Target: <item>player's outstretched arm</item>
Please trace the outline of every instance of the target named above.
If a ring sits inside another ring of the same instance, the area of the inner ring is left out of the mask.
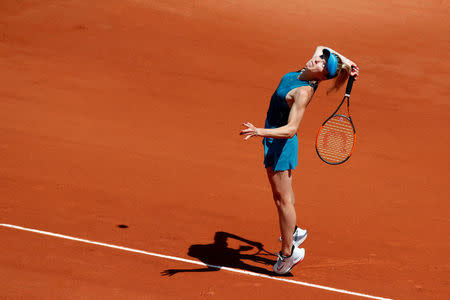
[[[296,134],[305,111],[306,107],[310,101],[313,95],[313,89],[309,87],[301,87],[296,89],[293,95],[293,103],[290,112],[288,122],[286,125],[276,128],[257,128],[252,124],[248,122],[241,124],[245,127],[240,133],[240,135],[245,135],[244,141],[254,136],[256,136],[283,139],[287,139],[292,137]]]

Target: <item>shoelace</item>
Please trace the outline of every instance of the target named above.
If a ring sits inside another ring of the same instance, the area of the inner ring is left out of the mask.
[[[287,257],[288,258],[287,256],[283,256],[279,251],[278,253],[275,253],[279,256],[277,257],[280,258],[283,263]]]

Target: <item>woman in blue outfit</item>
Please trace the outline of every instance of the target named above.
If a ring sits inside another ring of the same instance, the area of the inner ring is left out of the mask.
[[[360,72],[356,64],[342,55],[327,47],[319,46],[312,57],[301,70],[285,74],[271,98],[270,105],[268,110],[264,128],[257,128],[249,122],[243,123],[244,129],[239,133],[246,136],[245,140],[257,136],[263,137],[264,153],[264,162],[278,213],[282,244],[278,259],[273,268],[274,272],[284,274],[290,271],[294,265],[304,258],[305,250],[297,247],[306,239],[307,231],[296,227],[295,197],[292,187],[292,171],[297,165],[298,149],[297,132],[305,110],[320,82],[325,80],[334,79],[334,84],[328,92],[339,89],[347,80],[350,75],[357,77]]]

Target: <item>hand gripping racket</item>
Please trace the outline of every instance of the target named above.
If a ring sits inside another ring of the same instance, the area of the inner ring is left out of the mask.
[[[323,123],[318,132],[316,140],[316,151],[320,159],[324,161],[325,163],[333,165],[338,165],[347,161],[353,153],[356,139],[356,131],[350,115],[349,104],[349,99],[354,80],[354,76],[350,76],[348,81],[344,98],[334,113]],[[347,103],[347,109],[345,113],[345,105],[343,106],[345,100]]]

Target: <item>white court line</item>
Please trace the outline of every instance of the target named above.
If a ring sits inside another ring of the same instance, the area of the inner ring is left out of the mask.
[[[159,254],[116,245],[93,241],[50,232],[39,230],[8,224],[0,224],[0,226],[31,232],[54,237],[90,244],[136,253],[157,257],[199,265],[231,271],[232,272],[244,274],[252,276],[265,278],[273,280],[281,281],[304,286],[311,287],[334,292],[339,293],[363,297],[365,298],[385,300],[392,300],[392,299],[374,296],[366,294],[360,293],[314,284],[282,278],[270,276],[233,268],[211,265],[196,261],[177,257]]]

